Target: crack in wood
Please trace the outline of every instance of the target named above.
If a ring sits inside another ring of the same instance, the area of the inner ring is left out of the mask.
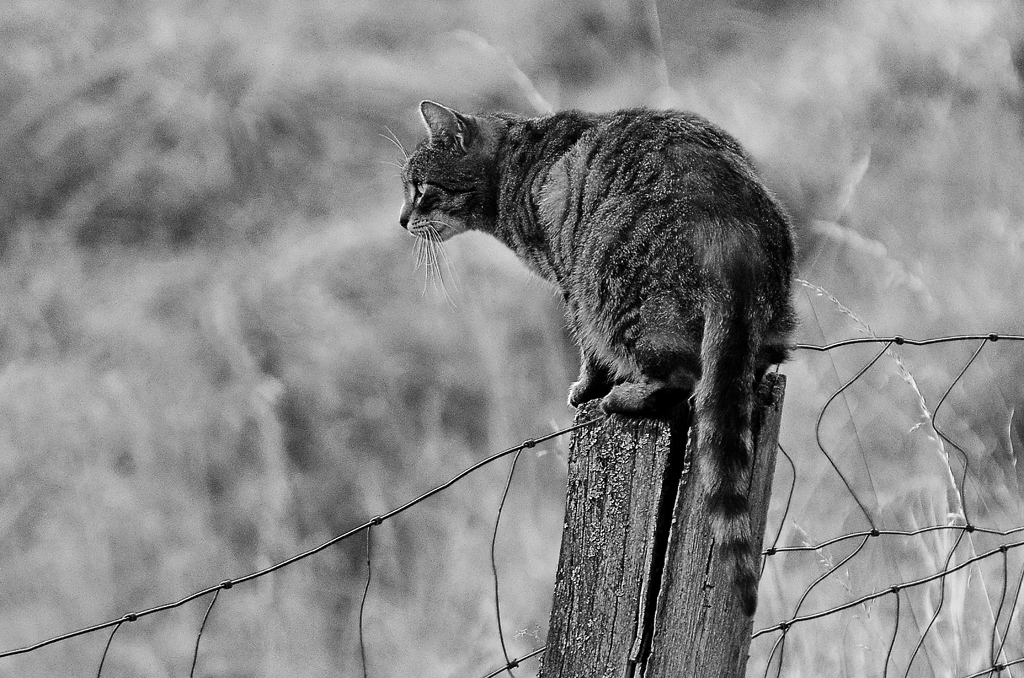
[[[578,431],[571,446],[566,514],[546,652],[539,678],[664,678],[684,675],[718,678],[741,676],[749,645],[752,620],[741,613],[734,591],[716,555],[703,495],[696,487],[686,444],[692,453],[694,444],[688,413],[670,422],[626,420],[613,415],[599,426]],[[780,423],[784,377],[766,375],[766,398],[759,403],[760,414],[751,490],[752,526],[759,539],[763,532]],[[581,406],[576,419],[594,416],[597,402]]]

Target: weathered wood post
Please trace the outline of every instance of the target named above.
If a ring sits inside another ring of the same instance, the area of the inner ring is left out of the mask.
[[[601,425],[577,431],[571,444],[565,521],[547,644],[539,678],[733,678],[744,675],[753,621],[742,614],[713,544],[707,513],[687,454],[689,421],[663,422],[612,417]],[[749,496],[755,540],[761,547],[775,462],[785,382],[783,375],[767,374],[761,386],[755,420],[756,444]],[[597,401],[579,409],[577,422],[595,416]]]

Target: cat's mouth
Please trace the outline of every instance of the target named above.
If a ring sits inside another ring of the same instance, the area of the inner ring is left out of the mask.
[[[427,240],[438,242],[444,242],[463,230],[444,222],[433,220],[428,221],[422,220],[414,222],[409,225],[408,231],[415,236]]]

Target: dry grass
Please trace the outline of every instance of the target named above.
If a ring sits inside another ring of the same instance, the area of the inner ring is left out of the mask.
[[[833,296],[801,295],[804,341],[835,339],[864,329],[919,336],[960,331],[1020,331],[1024,206],[1017,183],[1024,169],[1024,22],[1013,2],[777,2],[769,12],[745,1],[688,4],[708,20],[684,22],[661,6],[661,40],[652,37],[648,2],[520,3],[508,8],[472,0],[428,6],[412,2],[136,2],[43,0],[0,7],[0,519],[0,647],[7,648],[165,600],[268,564],[402,502],[486,454],[569,421],[563,398],[577,361],[554,296],[493,242],[468,236],[446,248],[460,284],[425,288],[412,245],[395,223],[400,196],[387,129],[408,146],[421,135],[414,104],[427,97],[470,109],[672,104],[704,112],[747,143],[800,224],[802,276]],[[979,361],[941,410],[939,425],[968,451],[972,473],[959,489],[962,457],[937,441],[929,418],[943,390],[969,356],[966,347],[938,348],[881,361],[826,417],[822,435],[868,508],[888,526],[917,527],[957,515],[960,489],[977,521],[1006,527],[1020,516],[1021,354],[1001,345]],[[371,675],[482,675],[498,662],[487,548],[506,467],[495,467],[374,532],[374,578],[365,620]],[[356,608],[365,572],[361,539],[221,597],[204,640],[200,668],[211,675],[358,675]],[[499,542],[505,624],[518,655],[543,641],[561,521],[564,460],[555,444],[521,460]],[[816,542],[865,523],[812,440],[817,408],[871,354],[872,348],[791,362],[783,439],[798,464],[798,488],[782,542]],[[783,675],[879,675],[893,620],[883,601],[794,635]],[[910,675],[941,675],[973,665],[974,629],[989,629],[1003,578],[994,562],[948,582],[943,616]],[[183,675],[203,610],[197,605],[122,628],[112,646],[103,675]],[[953,544],[938,535],[859,556],[807,602],[817,608],[939,567]],[[845,555],[839,548],[778,563],[761,588],[763,618],[783,618],[804,585]],[[25,676],[93,673],[105,638],[93,636],[2,662],[0,673]],[[902,640],[892,666],[904,666],[936,596],[934,591],[903,607]],[[759,676],[768,650],[755,643],[751,672]],[[1007,654],[1024,652],[1017,633]],[[976,534],[973,549],[992,548]]]

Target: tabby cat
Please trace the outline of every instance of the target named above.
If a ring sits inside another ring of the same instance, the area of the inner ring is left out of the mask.
[[[554,284],[563,294],[569,325],[581,348],[581,374],[568,393],[571,406],[600,397],[604,412],[635,416],[665,415],[692,395],[697,434],[696,462],[709,507],[716,541],[732,569],[743,612],[752,615],[756,607],[759,555],[754,549],[744,484],[752,453],[751,421],[755,386],[769,366],[785,360],[795,322],[790,290],[794,248],[790,223],[782,208],[758,179],[746,154],[732,137],[700,116],[684,112],[635,109],[603,114],[567,111],[533,119],[505,113],[468,115],[426,100],[419,107],[429,133],[406,161],[403,172],[406,193],[399,223],[417,236],[442,241],[469,229],[490,234],[512,249],[528,267]]]

